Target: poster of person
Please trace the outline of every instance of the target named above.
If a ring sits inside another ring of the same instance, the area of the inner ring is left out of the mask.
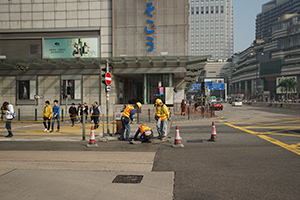
[[[19,81],[19,99],[29,99],[30,91],[30,86],[29,81]]]
[[[67,95],[68,99],[74,99],[74,87],[75,81],[73,80],[63,80],[63,84],[66,88],[67,91]]]

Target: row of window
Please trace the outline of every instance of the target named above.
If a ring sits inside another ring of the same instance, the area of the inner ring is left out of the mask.
[[[204,11],[204,7],[201,7],[201,9],[200,13],[202,14],[206,13],[207,14],[212,13],[210,14],[217,13],[224,13],[224,6],[215,6],[215,10],[214,11],[214,6],[210,6],[212,7],[209,9],[208,5]],[[195,12],[195,14],[199,14],[199,7],[195,7],[197,8],[195,10],[194,7],[191,7],[191,12],[192,16]]]
[[[18,88],[17,87],[18,95],[18,100],[34,100],[34,95],[36,95],[36,89],[37,85],[36,84],[36,80],[18,80],[17,84]],[[75,90],[75,84],[79,84],[79,86],[81,85],[81,80],[63,80],[62,83],[63,85],[66,89],[66,94],[68,97],[68,99],[80,99],[81,95],[81,89],[77,89]],[[80,87],[76,87],[76,88],[80,88]]]

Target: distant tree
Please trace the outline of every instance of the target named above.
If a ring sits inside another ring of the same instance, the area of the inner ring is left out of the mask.
[[[281,92],[286,92],[286,99],[290,98],[289,97],[289,93],[290,94],[294,93],[297,89],[297,82],[292,78],[284,78],[286,79],[282,79],[277,86],[277,88],[280,88]]]

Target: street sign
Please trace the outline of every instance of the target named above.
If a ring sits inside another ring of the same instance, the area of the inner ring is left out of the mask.
[[[110,72],[107,72],[105,75],[105,81],[106,85],[109,85],[107,86],[111,85],[112,80],[112,76],[111,76]]]

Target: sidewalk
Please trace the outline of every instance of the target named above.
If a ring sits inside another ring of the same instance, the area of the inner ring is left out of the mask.
[[[83,136],[83,128],[81,123],[77,124],[72,128],[70,122],[62,122],[61,127],[59,132],[56,132],[56,124],[55,124],[53,133],[44,132],[44,127],[42,122],[37,122],[25,123],[14,120],[12,123],[12,129],[14,136],[11,138],[4,138],[7,134],[5,127],[5,123],[3,122],[0,123],[0,141],[78,141],[82,140]],[[209,124],[213,121],[218,120],[218,117],[214,118],[202,118],[198,116],[196,117],[190,117],[189,121],[187,116],[173,116],[171,120],[168,123],[168,136],[173,138],[173,130],[170,129],[174,126],[187,125],[194,125]],[[131,124],[131,128],[130,137],[134,137],[135,134],[140,124],[144,124],[149,126],[153,131],[155,137],[157,137],[157,130],[154,118],[151,122],[144,120],[140,120],[139,124],[136,121]],[[116,140],[119,135],[118,133],[112,137],[106,137],[102,138],[103,131],[107,134],[107,129],[106,124],[103,130],[103,124],[100,124],[99,128],[94,131],[96,139],[100,141],[107,140]],[[85,129],[85,140],[89,142],[90,132],[91,128],[94,124],[87,122]],[[114,125],[110,125],[110,133],[116,133],[117,128],[115,123]]]

